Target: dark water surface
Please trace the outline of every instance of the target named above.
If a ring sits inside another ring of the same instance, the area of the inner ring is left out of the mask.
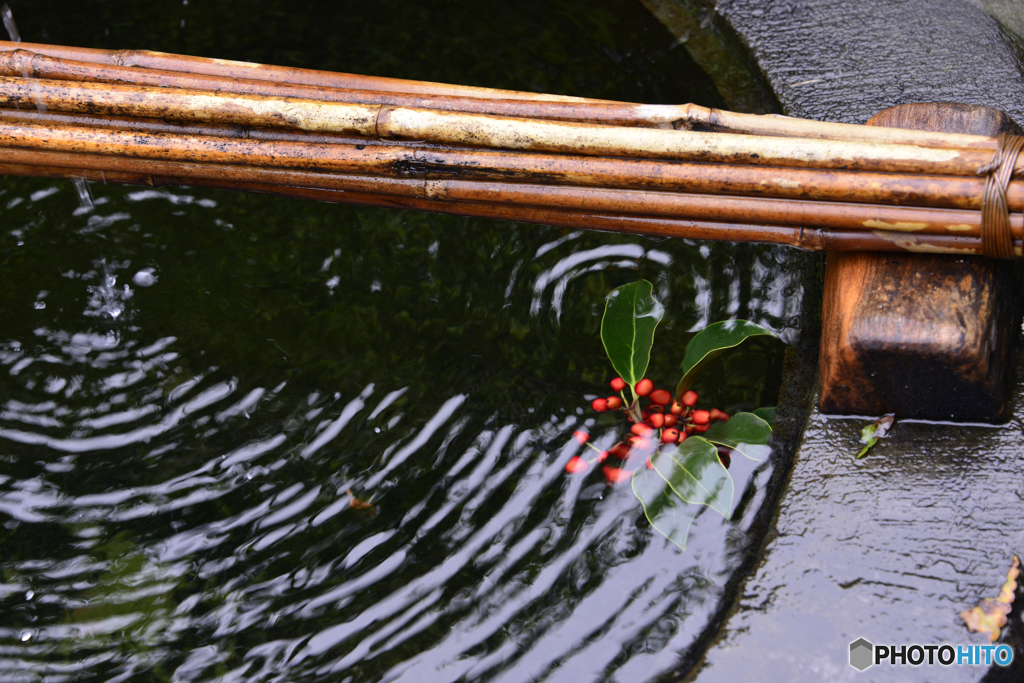
[[[578,450],[571,431],[584,427],[605,447],[619,438],[623,424],[583,409],[612,376],[597,334],[605,294],[614,287],[645,276],[669,310],[658,332],[650,376],[663,385],[674,384],[686,341],[707,322],[742,316],[794,337],[802,293],[792,253],[782,248],[705,244],[313,203],[217,191],[91,185],[94,207],[83,208],[70,181],[0,177],[0,679],[15,681],[153,680],[292,681],[647,681],[674,670],[711,615],[747,541],[744,531],[765,495],[756,464],[733,459],[737,512],[732,523],[710,513],[697,519],[684,553],[652,530],[627,487],[608,488],[599,473],[570,477],[563,466]],[[714,87],[639,3],[574,1],[489,4],[456,2],[290,3],[15,2],[11,3],[24,40],[113,48],[141,48],[346,71],[637,101],[719,103]],[[781,352],[765,345],[720,366],[701,389],[726,410],[775,403]],[[375,505],[375,513],[350,507],[349,489]]]

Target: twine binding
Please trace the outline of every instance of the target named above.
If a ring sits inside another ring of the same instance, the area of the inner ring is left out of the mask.
[[[979,169],[979,175],[987,175],[983,196],[981,222],[982,252],[986,258],[1012,258],[1014,254],[1013,241],[1006,192],[1013,175],[1017,160],[1024,146],[1024,136],[1000,135],[998,139],[997,147],[992,159],[989,163]]]

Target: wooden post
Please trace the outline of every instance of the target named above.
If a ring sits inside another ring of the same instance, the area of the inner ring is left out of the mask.
[[[956,256],[894,253],[830,252],[827,256],[823,303],[822,340],[820,355],[820,409],[822,413],[876,415],[895,412],[897,417],[957,421],[1003,422],[1010,418],[1011,349],[1020,327],[1021,269],[1019,262]],[[991,135],[1022,132],[1004,112],[988,107],[945,103],[905,104],[881,111],[868,121],[869,125]]]

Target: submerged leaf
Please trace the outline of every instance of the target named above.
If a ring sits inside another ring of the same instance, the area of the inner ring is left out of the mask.
[[[643,507],[645,515],[652,527],[681,549],[685,550],[688,532],[695,515],[694,510],[673,494],[664,479],[652,469],[644,469],[636,472],[631,480],[634,494]]]
[[[775,336],[771,331],[744,320],[733,320],[711,324],[697,334],[688,344],[682,365],[684,374],[676,389],[677,400],[687,391],[706,366],[719,357],[726,351],[739,345],[751,337],[764,335]]]
[[[363,510],[368,510],[375,511],[375,506],[371,503],[357,498],[349,488],[345,491],[349,496],[349,505],[352,509]]]
[[[893,424],[895,419],[894,414],[887,414],[878,420],[862,429],[860,440],[865,446],[857,453],[856,458],[858,459],[862,457],[877,443],[880,438],[884,438]]]
[[[979,605],[960,614],[970,631],[987,634],[991,642],[999,638],[1000,630],[1007,623],[1007,616],[1011,610],[1011,606],[1014,601],[1020,562],[1019,558],[1015,554],[1011,567],[1007,573],[1007,580],[1003,585],[997,598],[993,599],[989,598],[983,599]]]
[[[753,460],[760,461],[764,459],[770,450],[767,446],[772,430],[770,425],[756,414],[743,412],[735,414],[727,422],[716,422],[701,436],[709,442],[726,446]]]
[[[666,482],[673,493],[686,502],[711,507],[728,519],[731,515],[735,484],[719,458],[717,448],[701,437],[690,437],[678,446],[663,449],[651,458],[652,467]]]
[[[645,279],[616,288],[608,296],[601,326],[601,339],[613,367],[622,379],[631,387],[644,377],[649,363],[655,329],[665,313],[662,306],[652,295],[653,285]]]

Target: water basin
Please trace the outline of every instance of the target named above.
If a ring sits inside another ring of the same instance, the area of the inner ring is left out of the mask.
[[[732,521],[705,513],[694,522],[685,553],[652,530],[628,488],[607,486],[599,471],[571,478],[563,466],[580,448],[570,435],[582,427],[603,447],[622,436],[623,424],[585,409],[612,376],[597,333],[606,293],[620,284],[647,277],[668,310],[657,339],[650,377],[671,387],[687,341],[707,322],[742,317],[766,326],[795,346],[799,341],[807,259],[787,248],[666,240],[334,205],[192,188],[158,189],[91,184],[91,203],[83,203],[71,181],[0,177],[0,544],[0,675],[10,680],[472,681],[653,680],[682,673],[719,622],[771,510],[782,461],[732,463],[737,493]],[[295,66],[644,102],[687,102],[722,106],[715,87],[657,21],[633,2],[523,2],[486,8],[446,2],[333,3],[308,9],[283,3],[184,3],[43,3],[13,7],[24,40],[112,48],[141,48]],[[781,385],[783,345],[765,344],[721,364],[698,389],[728,410],[775,404]],[[372,510],[352,507],[352,495],[372,503]]]

